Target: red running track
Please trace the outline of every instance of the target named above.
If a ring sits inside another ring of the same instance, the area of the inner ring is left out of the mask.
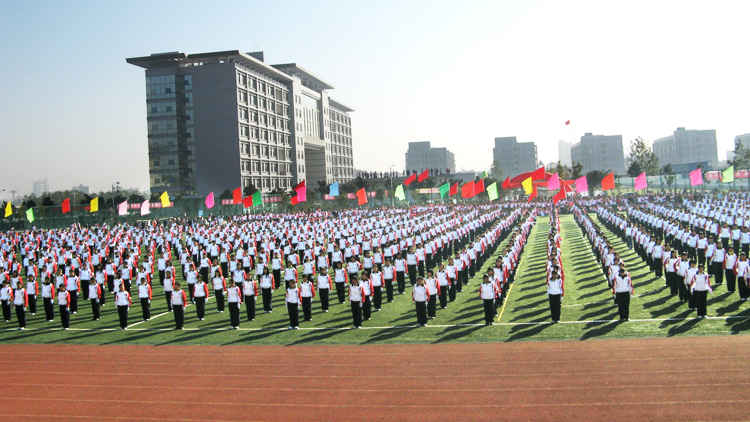
[[[723,336],[658,339],[530,342],[484,344],[332,346],[142,346],[5,345],[0,346],[5,363],[0,380],[0,412],[4,420],[33,421],[43,420],[192,421],[322,421],[339,420],[476,421],[597,420],[617,421],[650,420],[673,421],[744,420],[750,418],[750,379],[745,356],[750,344],[750,336]]]

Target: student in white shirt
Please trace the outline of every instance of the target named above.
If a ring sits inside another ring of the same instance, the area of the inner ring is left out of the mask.
[[[290,323],[289,329],[299,329],[299,307],[301,302],[300,289],[298,289],[295,282],[292,279],[289,283],[289,288],[287,288],[286,293],[285,300],[288,312]]]
[[[381,311],[382,299],[383,275],[378,266],[373,266],[371,270],[370,277],[371,285],[373,290],[373,294],[372,298],[375,311],[377,312]]]
[[[184,323],[184,310],[187,304],[187,296],[184,290],[181,289],[180,283],[175,282],[174,286],[174,290],[170,297],[170,301],[174,316],[176,328],[178,330],[182,330]]]
[[[744,252],[742,252],[739,259],[735,265],[734,272],[737,278],[737,286],[740,298],[740,301],[746,301],[750,293],[750,289],[748,287],[748,278],[750,278],[750,261],[747,260],[747,254]]]
[[[85,288],[88,292],[88,297],[91,304],[92,312],[92,320],[99,320],[100,316],[100,299],[102,295],[101,287],[97,284],[95,279],[88,280],[88,284]]]
[[[138,296],[142,310],[143,321],[150,321],[150,303],[152,299],[152,289],[148,282],[147,278],[144,275],[140,280],[140,284],[138,284]],[[171,278],[165,278],[163,283],[171,283]]]
[[[70,323],[70,310],[71,296],[69,292],[62,286],[58,286],[57,294],[57,298],[62,325],[65,330],[69,329]]]
[[[427,324],[427,303],[430,299],[430,295],[425,284],[425,280],[421,277],[417,277],[416,284],[413,288],[412,295],[412,299],[415,304],[417,317],[418,326],[423,327]]]
[[[391,264],[390,258],[386,258],[385,263],[382,269],[383,277],[386,290],[386,298],[388,303],[393,303],[393,283],[395,272],[395,268]]]
[[[26,292],[22,282],[18,281],[14,290],[13,295],[13,302],[15,309],[17,318],[19,325],[19,330],[25,330],[26,326],[26,310],[28,303],[28,298]]]
[[[497,297],[497,290],[495,284],[492,283],[488,275],[484,275],[482,283],[479,286],[479,295],[483,303],[485,323],[486,326],[493,325],[493,321],[495,312],[495,301]]]
[[[42,285],[41,292],[46,319],[47,322],[52,322],[54,319],[54,310],[55,290],[55,286],[51,282],[50,276],[46,276],[44,280]]]
[[[205,305],[207,300],[209,296],[209,291],[207,283],[204,282],[202,275],[198,275],[197,278],[194,289],[194,297],[196,308],[197,319],[200,321],[203,321],[205,316]]]
[[[727,290],[730,293],[735,293],[736,277],[734,270],[736,265],[738,256],[735,253],[734,246],[729,246],[727,253],[725,255],[723,265],[723,270],[726,278]]]
[[[9,280],[5,279],[2,283],[2,288],[0,288],[0,301],[2,305],[3,317],[5,322],[10,322],[12,313],[11,312],[13,300],[13,290],[10,286]]]
[[[131,305],[131,299],[130,295],[125,288],[124,282],[119,285],[119,290],[115,296],[115,304],[117,308],[118,312],[120,328],[122,330],[127,330],[128,315],[129,309]]]
[[[618,310],[620,321],[629,321],[629,310],[630,300],[633,293],[633,287],[631,278],[627,272],[626,269],[621,267],[613,282],[612,292],[616,297],[616,301],[618,305]]]
[[[246,314],[247,314],[248,321],[254,321],[256,308],[255,307],[258,294],[258,284],[257,280],[253,277],[247,277],[242,283],[242,292],[245,297]]]
[[[301,300],[303,312],[303,322],[312,321],[312,301],[315,296],[315,287],[311,281],[309,280],[307,276],[303,275],[302,280],[299,286]]]
[[[547,291],[551,314],[552,321],[556,323],[560,321],[561,311],[561,302],[564,295],[564,283],[556,271],[552,271],[547,283]]]
[[[349,292],[349,298],[353,319],[353,328],[360,328],[362,323],[362,308],[365,298],[365,290],[360,286],[358,278],[355,276],[350,279]]]
[[[326,273],[318,273],[317,286],[320,296],[321,308],[326,314],[329,310],[329,294],[332,287],[333,282],[330,275]]]
[[[429,300],[427,306],[427,319],[435,319],[436,315],[436,311],[437,297],[440,295],[441,289],[436,278],[433,275],[433,271],[429,269],[427,271],[427,277],[425,280],[425,285],[427,288],[429,295]]]
[[[712,291],[710,280],[711,276],[704,271],[704,266],[699,264],[698,273],[693,276],[690,288],[691,292],[695,297],[695,302],[697,310],[697,317],[701,319],[705,318],[707,314],[707,308],[706,304],[707,298],[707,294]]]
[[[260,277],[260,285],[262,297],[263,301],[264,313],[272,313],[272,299],[273,291],[275,284],[273,275],[270,274],[268,267],[264,267],[262,275]]]
[[[229,285],[227,288],[227,300],[230,317],[230,324],[232,329],[238,329],[240,325],[240,308],[242,301],[242,292],[234,280],[230,280]]]

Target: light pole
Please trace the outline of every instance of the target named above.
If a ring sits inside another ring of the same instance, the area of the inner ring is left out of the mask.
[[[113,220],[116,219],[116,213],[115,196],[115,192],[120,190],[120,182],[116,182],[116,183],[112,185],[112,199],[113,207],[112,205],[113,215]]]
[[[395,206],[394,205],[394,197],[395,193],[393,189],[393,181],[394,175],[393,170],[395,166],[396,165],[391,165],[390,170],[390,175],[391,195],[391,207]]]

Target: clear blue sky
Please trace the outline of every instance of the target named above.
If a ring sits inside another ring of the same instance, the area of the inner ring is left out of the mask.
[[[517,136],[519,140],[537,142],[541,161],[557,161],[557,141],[586,133],[623,135],[624,143],[640,135],[649,141],[671,134],[676,127],[717,130],[720,160],[736,135],[750,132],[749,2],[583,1],[204,1],[6,1],[0,2],[0,140],[4,161],[0,188],[29,193],[34,180],[48,178],[52,190],[69,188],[81,183],[103,191],[119,180],[125,187],[148,188],[144,70],[127,64],[125,58],[171,51],[193,53],[237,49],[244,51],[264,50],[268,63],[298,63],[338,87],[330,95],[357,109],[353,116],[354,160],[357,169],[386,170],[393,164],[402,169],[409,141],[428,141],[455,151],[458,168],[489,169],[494,136]]]

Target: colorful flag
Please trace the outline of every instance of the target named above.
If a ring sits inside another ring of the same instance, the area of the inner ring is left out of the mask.
[[[31,209],[26,210],[26,216],[29,222],[29,223],[33,223],[35,220],[34,211],[33,213],[33,208],[29,208]]]
[[[416,173],[412,173],[404,182],[403,184],[406,186],[408,186],[413,182],[416,180]]]
[[[545,178],[545,169],[544,167],[540,167],[540,168],[536,170],[532,173],[531,177],[533,181],[542,180]]]
[[[243,198],[242,203],[242,204],[244,208],[248,208],[252,206],[253,204],[253,197],[251,196],[250,196]]]
[[[417,181],[421,183],[429,177],[429,170],[425,170],[425,171],[421,173],[418,177]]]
[[[474,191],[472,196],[476,196],[477,195],[485,190],[484,183],[484,179],[480,179],[479,181],[475,183],[474,187]]]
[[[529,196],[527,200],[527,202],[530,202],[533,198],[537,197],[537,187],[533,187],[533,191],[532,192]]]
[[[71,208],[70,201],[69,197],[62,202],[62,213],[64,214],[70,212]]]
[[[205,204],[208,209],[212,208],[215,204],[214,197],[214,193],[212,192],[210,193],[209,193],[205,200]]]
[[[160,197],[162,207],[168,207],[170,204],[170,200],[167,191],[165,191]]]
[[[576,190],[577,193],[588,193],[588,185],[587,181],[586,176],[583,176],[575,180]]]
[[[474,186],[475,182],[473,180],[468,182],[462,186],[462,192],[461,194],[462,198],[470,198],[474,196]]]
[[[405,200],[405,195],[403,185],[400,185],[396,188],[394,196],[395,197],[400,200]]]
[[[689,173],[691,186],[695,186],[702,185],[703,183],[703,179],[701,169],[697,169]]]
[[[724,183],[729,183],[734,181],[734,167],[733,165],[728,168],[722,172],[721,182]]]
[[[552,190],[559,189],[560,185],[560,181],[558,173],[556,173],[549,179],[548,184],[548,186],[547,184],[548,190]]]
[[[565,123],[565,125],[569,125],[570,124],[570,120],[567,120]]]
[[[553,203],[556,204],[561,200],[565,198],[566,197],[566,193],[564,188],[562,189],[560,189],[553,197]]]
[[[491,201],[496,199],[499,197],[498,193],[497,184],[498,183],[494,182],[492,184],[488,186],[486,190]]]
[[[146,199],[141,205],[140,211],[140,215],[143,216],[149,214],[150,214],[150,203],[148,199]]]
[[[502,188],[504,189],[508,189],[510,186],[510,177],[508,176],[504,182],[502,184]]]
[[[449,196],[453,196],[457,194],[458,192],[458,182],[456,182],[450,187]]]
[[[5,215],[4,215],[6,218],[12,215],[13,212],[11,202],[9,201],[6,206],[5,211]]]
[[[484,179],[486,179],[488,177],[488,173],[487,171],[483,171],[481,178]]]
[[[601,186],[603,191],[605,191],[615,189],[614,173],[610,173],[602,179]]]
[[[522,182],[522,186],[526,194],[531,194],[533,189],[532,188],[533,184],[531,176]]]
[[[329,186],[329,195],[335,197],[339,196],[339,186],[338,182],[335,182]]]
[[[299,203],[299,202],[296,196],[292,197],[291,196],[290,202],[291,200],[291,205],[293,206]]]
[[[634,190],[636,191],[646,189],[648,185],[647,182],[647,176],[645,172],[644,172],[635,178],[634,185]]]
[[[301,188],[306,187],[306,180],[303,180],[294,187],[293,190],[295,190],[295,191]]]
[[[259,189],[251,196],[252,200],[252,206],[258,206],[262,205],[263,201],[262,198],[262,194],[260,190]]]
[[[296,197],[299,203],[300,202],[305,202],[306,200],[306,186],[301,186],[297,185],[299,186],[295,189],[297,193]]]
[[[449,183],[445,183],[445,184],[440,186],[439,189],[440,194],[441,198],[443,198],[447,195],[449,194],[450,189],[450,185]]]
[[[364,188],[360,188],[356,193],[356,196],[358,200],[358,205],[363,205],[367,203],[368,202],[367,198],[367,194]]]
[[[126,215],[128,212],[128,204],[127,200],[125,201],[124,201],[118,205],[118,214],[119,216]]]
[[[232,204],[238,204],[242,202],[242,191],[241,187],[237,187],[232,193]]]
[[[99,197],[95,198],[90,201],[90,212],[92,213],[98,211],[98,209]]]

